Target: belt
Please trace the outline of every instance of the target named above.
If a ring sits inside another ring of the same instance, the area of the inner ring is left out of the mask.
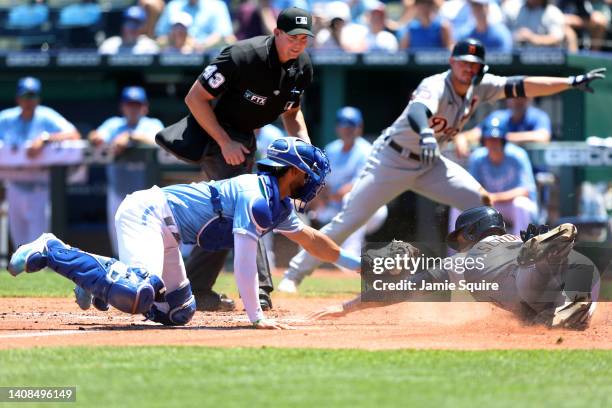
[[[414,153],[409,151],[397,143],[396,143],[392,138],[388,144],[391,148],[401,155],[412,159],[416,161],[421,161],[420,156]],[[408,153],[404,153],[405,149]]]

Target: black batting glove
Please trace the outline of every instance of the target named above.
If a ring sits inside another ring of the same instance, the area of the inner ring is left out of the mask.
[[[434,131],[430,128],[424,128],[420,133],[420,143],[419,143],[421,151],[420,155],[420,159],[423,165],[428,166],[432,165],[439,158],[440,154],[439,146],[435,137],[434,136]]]
[[[590,82],[594,80],[601,79],[605,79],[606,68],[599,68],[590,71],[583,75],[571,76],[569,77],[570,85],[575,88],[585,92],[594,93],[594,89],[590,87]]]

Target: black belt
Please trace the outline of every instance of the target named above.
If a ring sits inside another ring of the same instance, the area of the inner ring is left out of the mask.
[[[388,145],[394,150],[398,153],[403,156],[405,156],[404,151],[406,149],[397,143],[392,139],[391,139]],[[412,152],[409,152],[407,156],[408,157],[416,161],[421,161],[420,156]]]

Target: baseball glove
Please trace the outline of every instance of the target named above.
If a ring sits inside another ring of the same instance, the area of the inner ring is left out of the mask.
[[[520,266],[530,266],[542,261],[553,264],[558,264],[565,261],[570,252],[573,248],[577,233],[576,227],[572,224],[566,223],[546,232],[547,226],[537,227],[531,223],[527,230],[520,233],[524,241],[517,258],[517,261]]]
[[[370,249],[365,252],[362,257],[362,262],[369,266],[368,270],[372,270],[375,258],[394,258],[398,255],[403,259],[406,254],[408,258],[417,257],[420,255],[420,250],[409,243],[399,240],[393,240],[384,247],[377,249]],[[393,268],[395,269],[387,269],[386,272],[392,275],[398,275],[402,273],[403,269]]]

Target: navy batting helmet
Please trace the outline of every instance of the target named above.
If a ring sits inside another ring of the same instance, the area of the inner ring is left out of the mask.
[[[454,59],[464,61],[474,62],[479,63],[485,65],[485,47],[479,40],[471,38],[463,40],[457,42],[452,51],[451,55]]]
[[[320,149],[296,137],[283,137],[275,140],[270,144],[267,150],[267,158],[257,162],[259,165],[271,167],[284,167],[291,166],[298,169],[306,174],[306,180],[298,195],[296,205],[296,210],[303,213],[307,203],[316,197],[325,185],[325,178],[330,171],[330,167],[328,159],[325,153]]]
[[[461,234],[468,242],[475,243],[486,236],[494,234],[504,234],[506,231],[505,224],[502,215],[494,208],[486,206],[482,206],[469,209],[461,213],[457,219],[455,225],[455,230],[448,235],[446,240],[449,246],[456,250],[460,250],[457,239]]]

